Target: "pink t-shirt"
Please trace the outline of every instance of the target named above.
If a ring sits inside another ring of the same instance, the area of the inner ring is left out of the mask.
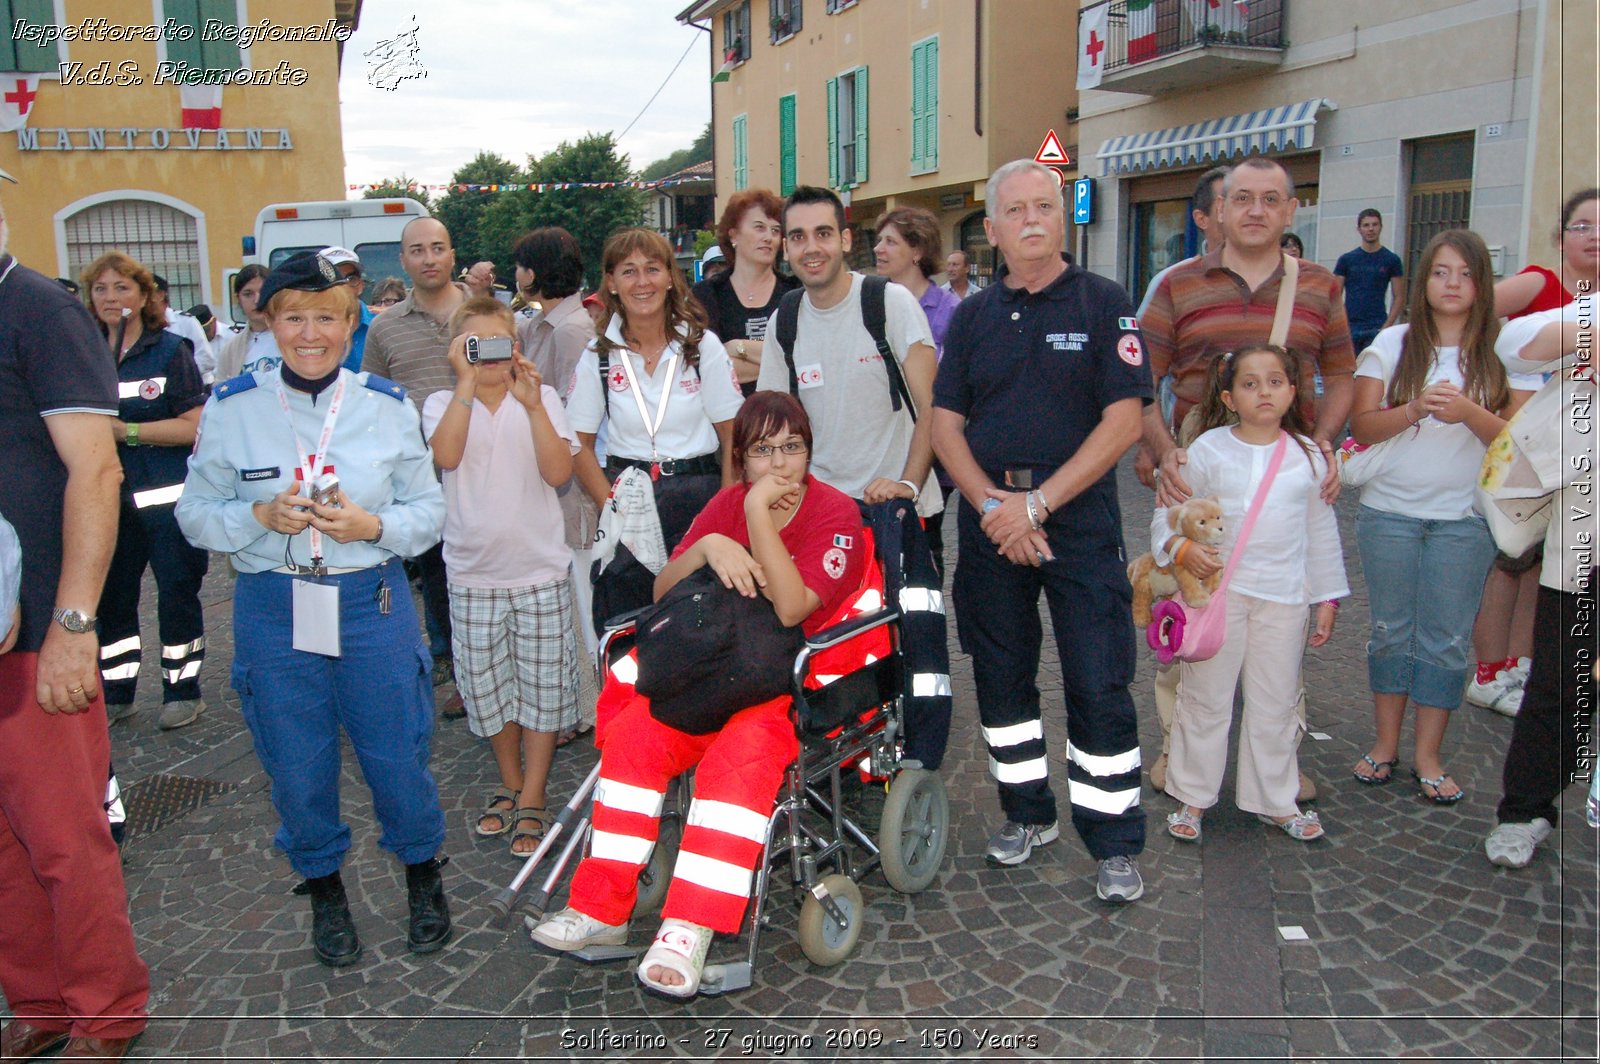
[[[539,472],[528,411],[508,392],[493,414],[482,402],[474,402],[461,464],[455,469],[443,472],[442,480],[447,509],[443,538],[443,555],[450,584],[474,588],[521,588],[565,579],[573,556],[565,543],[564,521],[556,490],[548,485]],[[566,418],[558,392],[542,385],[542,404],[556,431],[576,455],[579,443]],[[422,422],[424,434],[430,438],[453,400],[453,393],[445,389],[429,396],[423,405]],[[568,490],[582,490],[575,483]]]

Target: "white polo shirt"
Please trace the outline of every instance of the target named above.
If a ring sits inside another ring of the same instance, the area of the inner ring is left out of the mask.
[[[743,401],[727,352],[715,335],[706,332],[700,341],[698,370],[683,361],[678,340],[671,341],[651,375],[645,375],[643,356],[626,348],[617,316],[612,317],[606,334],[616,346],[611,352],[609,373],[603,391],[596,348],[592,342],[580,358],[567,399],[566,414],[574,431],[595,434],[606,420],[609,455],[646,461],[691,458],[717,451],[719,441],[713,425],[734,419]],[[645,416],[654,421],[664,390],[670,384],[671,394],[654,445],[620,360],[627,358],[641,391]],[[668,362],[679,353],[672,381],[667,380]]]

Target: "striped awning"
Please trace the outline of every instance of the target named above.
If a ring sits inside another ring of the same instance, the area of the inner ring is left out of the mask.
[[[1298,103],[1161,130],[1115,137],[1106,141],[1097,154],[1104,175],[1191,165],[1210,160],[1225,160],[1242,154],[1311,148],[1318,112],[1338,109],[1335,103],[1322,97]]]

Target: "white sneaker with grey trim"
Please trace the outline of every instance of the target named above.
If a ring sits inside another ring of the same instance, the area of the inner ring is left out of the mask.
[[[1553,826],[1546,818],[1536,818],[1529,823],[1499,823],[1485,840],[1485,852],[1490,862],[1499,866],[1517,869],[1526,867],[1532,860],[1536,847],[1552,834]]]
[[[990,863],[1012,867],[1026,861],[1035,846],[1042,846],[1059,839],[1059,822],[1052,822],[1046,825],[1023,825],[1007,820],[990,840],[984,856]]]

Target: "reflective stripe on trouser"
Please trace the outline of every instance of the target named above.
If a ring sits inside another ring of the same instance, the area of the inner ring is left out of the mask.
[[[608,925],[628,922],[636,897],[638,872],[648,858],[659,832],[659,802],[672,778],[697,765],[694,794],[662,916],[687,920],[724,933],[737,933],[747,905],[770,814],[785,770],[799,752],[785,696],[736,713],[719,732],[695,737],[662,724],[651,716],[647,699],[636,695],[619,711],[606,733],[617,738],[602,747],[601,776],[594,809],[595,842],[571,880],[570,905]]]
[[[199,594],[209,564],[208,553],[191,545],[178,527],[171,505],[138,509],[125,497],[121,505],[118,537],[98,608],[102,680],[109,705],[126,704],[134,700],[141,659],[139,612],[141,583],[146,566],[153,572],[157,589],[157,612],[164,702],[192,700],[200,697],[199,673],[205,656],[204,619]]]
[[[272,801],[282,823],[274,839],[299,875],[312,878],[338,871],[350,843],[350,831],[339,812],[340,731],[347,733],[383,832],[378,843],[408,865],[435,857],[446,833],[436,785],[428,764],[434,717],[431,666],[402,566],[393,560],[380,566],[325,578],[339,587],[340,657],[328,657],[292,649],[292,575],[276,573],[239,574],[235,586],[233,683],[257,753],[272,782]],[[381,615],[375,606],[380,580],[390,588],[391,613]]]
[[[1145,817],[1139,804],[1140,764],[1135,710],[1128,688],[1136,662],[1129,587],[1118,536],[1098,544],[1080,528],[1073,535],[1059,530],[1056,518],[1046,526],[1055,560],[1037,568],[1013,564],[997,554],[980,528],[977,512],[964,501],[960,504],[958,562],[953,584],[957,601],[981,604],[981,608],[956,610],[961,643],[972,656],[980,720],[1004,815],[1019,824],[1046,824],[1057,820],[1056,797],[1051,790],[1037,679],[1043,633],[1037,603],[1042,591],[1049,606],[1061,664],[1067,723],[1067,777],[1073,824],[1095,859],[1143,851]],[[1106,528],[1116,527],[1108,514]],[[1084,504],[1105,505],[1095,498]]]

